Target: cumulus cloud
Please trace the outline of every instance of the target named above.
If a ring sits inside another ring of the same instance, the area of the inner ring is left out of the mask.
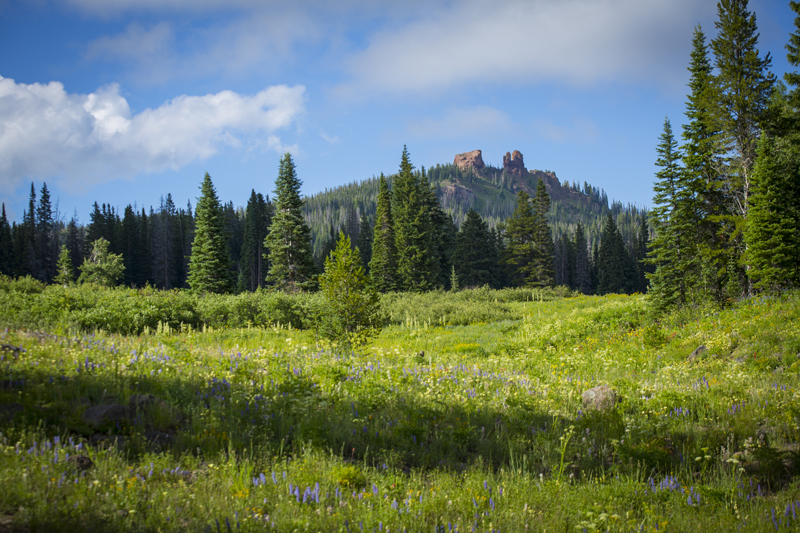
[[[476,82],[484,83],[533,82],[555,80],[577,85],[606,81],[648,81],[658,83],[673,83],[678,75],[683,75],[690,48],[692,28],[700,17],[713,9],[712,3],[683,0],[505,0],[494,2],[474,0],[454,3],[430,11],[426,16],[398,28],[379,31],[372,36],[367,46],[348,60],[347,67],[352,79],[338,88],[345,94],[362,92],[365,88],[382,91],[417,92],[444,90]]]
[[[436,118],[429,117],[409,123],[408,129],[411,134],[423,139],[442,139],[459,138],[479,134],[489,134],[504,130],[508,131],[514,127],[513,123],[506,113],[488,106],[476,106],[467,108],[451,108],[440,117]]]
[[[122,177],[132,177],[140,173],[176,169],[194,161],[206,159],[226,146],[267,149],[281,152],[287,148],[276,134],[278,130],[291,126],[304,111],[304,86],[271,86],[250,97],[227,91],[201,96],[179,96],[156,108],[132,114],[126,99],[120,95],[117,84],[105,86],[90,94],[68,94],[60,82],[44,84],[17,84],[14,80],[0,77],[0,187],[8,191],[15,189],[23,180],[57,177],[67,179],[71,184],[84,187]]]

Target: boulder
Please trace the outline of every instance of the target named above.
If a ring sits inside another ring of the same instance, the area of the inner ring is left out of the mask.
[[[694,361],[700,357],[700,355],[704,353],[707,349],[705,345],[701,345],[697,348],[689,355],[687,359],[690,361]]]
[[[454,165],[464,170],[471,168],[478,169],[482,169],[486,166],[482,159],[481,150],[473,150],[473,151],[457,154],[454,160]]]
[[[118,404],[102,404],[87,408],[83,415],[84,422],[91,426],[96,427],[111,423],[121,422],[129,417],[129,410],[126,406]]]
[[[78,470],[87,470],[93,466],[93,461],[88,457],[84,455],[76,455],[71,457],[67,460],[71,463],[75,465]]]
[[[616,392],[607,385],[600,385],[598,386],[583,392],[582,397],[583,406],[587,410],[606,411],[611,409],[615,405],[617,398]]]

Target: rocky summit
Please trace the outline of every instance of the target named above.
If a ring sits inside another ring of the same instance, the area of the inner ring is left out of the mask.
[[[477,169],[479,170],[484,168],[485,164],[482,158],[482,154],[481,150],[473,150],[473,151],[457,154],[454,160],[454,165],[464,170],[471,168]]]
[[[511,153],[507,152],[503,158],[503,164],[504,170],[510,174],[526,175],[528,172],[524,165],[523,156],[518,150],[515,150]]]

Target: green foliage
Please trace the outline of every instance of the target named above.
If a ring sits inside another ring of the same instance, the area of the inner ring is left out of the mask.
[[[225,293],[230,292],[232,285],[230,269],[230,256],[225,241],[223,211],[208,173],[207,172],[201,185],[201,196],[198,200],[196,211],[196,223],[194,240],[192,246],[192,253],[189,265],[188,283],[192,290],[201,293]]]
[[[302,211],[303,201],[300,197],[301,182],[296,175],[295,165],[288,151],[281,160],[275,191],[275,210],[269,232],[264,242],[266,257],[270,262],[267,280],[275,284],[280,288],[289,290],[314,288],[316,284],[316,271],[311,250],[310,230],[303,217]]]
[[[466,288],[476,288],[484,285],[497,286],[497,277],[496,272],[498,264],[496,245],[487,225],[474,210],[470,210],[455,239],[455,247],[453,254],[452,276]]]
[[[370,284],[361,264],[359,250],[352,248],[350,237],[340,232],[336,248],[325,261],[325,271],[320,277],[320,289],[325,301],[325,308],[320,325],[320,332],[324,337],[352,348],[362,345],[378,332],[383,320],[380,310],[379,296],[377,290]]]
[[[74,281],[73,272],[73,266],[66,245],[62,245],[56,268],[57,273],[53,281],[58,284],[67,285]]]
[[[115,285],[123,278],[125,267],[123,263],[123,259],[121,255],[112,253],[108,251],[109,243],[102,237],[92,243],[92,250],[89,256],[84,261],[80,268],[81,274],[78,280],[79,283],[93,283],[110,287]]]
[[[795,527],[797,406],[800,294],[745,299],[724,310],[686,308],[662,316],[657,328],[647,320],[642,296],[555,298],[555,290],[487,290],[437,294],[468,309],[480,308],[505,294],[510,313],[503,321],[454,326],[414,323],[386,327],[368,348],[350,354],[314,347],[314,333],[283,328],[223,328],[204,331],[161,327],[142,335],[56,335],[11,329],[0,333],[4,347],[0,378],[0,476],[4,481],[0,507],[8,530],[87,531],[179,531],[226,530],[327,531],[348,530],[449,530],[521,530],[776,531]],[[42,294],[141,295],[147,291],[51,286],[26,294],[20,291],[32,282],[0,278],[0,299],[12,293],[34,306]],[[92,429],[82,417],[90,404],[139,405],[132,418]],[[611,384],[621,397],[610,412],[589,412],[581,405],[581,392],[600,384]],[[413,308],[437,293],[386,296]],[[198,300],[196,292],[149,290],[147,297],[161,295]],[[80,471],[74,456],[89,456],[94,466]],[[234,301],[240,296],[208,295],[203,301]],[[703,357],[686,357],[701,343],[709,348]],[[147,307],[146,298],[130,306]],[[268,296],[260,290],[245,297]]]

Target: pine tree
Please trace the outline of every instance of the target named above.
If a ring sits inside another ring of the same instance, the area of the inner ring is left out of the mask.
[[[491,234],[487,224],[474,209],[470,209],[456,237],[455,248],[453,254],[453,265],[457,279],[462,287],[480,287],[485,285],[496,286],[494,257],[495,252]]]
[[[366,215],[362,215],[360,223],[359,234],[357,245],[361,255],[361,260],[367,274],[369,277],[369,266],[372,257],[373,235],[373,229],[369,219]]]
[[[511,284],[515,286],[523,286],[532,274],[536,255],[535,242],[536,235],[535,218],[529,195],[524,191],[519,191],[517,198],[517,206],[513,214],[505,223],[505,236],[507,244],[503,262],[508,269]]]
[[[270,267],[267,279],[282,288],[292,290],[313,288],[316,281],[315,276],[316,272],[311,249],[310,230],[302,214],[303,201],[299,194],[301,183],[296,174],[295,167],[290,154],[286,152],[281,161],[275,192],[275,211],[269,233],[264,242]]]
[[[67,240],[66,245],[69,253],[70,261],[73,266],[72,277],[73,280],[77,278],[79,274],[77,267],[82,263],[84,257],[83,250],[83,228],[78,226],[77,214],[74,214],[67,226]]]
[[[536,196],[533,201],[534,249],[534,257],[531,272],[526,281],[528,285],[536,287],[551,287],[555,285],[554,256],[554,246],[552,236],[552,231],[547,221],[546,216],[550,208],[550,199],[543,180],[539,180],[537,185]]]
[[[73,266],[68,249],[66,245],[62,245],[60,254],[58,260],[56,270],[57,274],[54,278],[55,283],[67,286],[74,281]]]
[[[0,275],[14,276],[13,259],[13,244],[11,228],[6,215],[5,202],[2,205],[2,212],[0,215]]]
[[[175,288],[177,280],[178,266],[175,261],[175,226],[176,212],[175,205],[170,194],[165,198],[161,197],[158,211],[151,216],[152,230],[152,271],[157,287],[167,290]]]
[[[206,172],[201,187],[201,195],[198,201],[196,213],[196,227],[189,266],[188,283],[193,291],[201,293],[226,293],[231,291],[230,261],[226,244],[222,209],[210,177]]]
[[[377,209],[375,217],[375,224],[373,229],[372,256],[369,265],[369,273],[372,284],[379,292],[386,292],[398,290],[397,255],[395,236],[395,226],[392,211],[392,198],[385,177],[381,174],[379,184],[379,191],[377,199]]]
[[[759,157],[753,175],[755,190],[751,200],[751,210],[745,233],[745,239],[748,246],[744,258],[751,268],[750,275],[754,282],[754,288],[776,291],[800,286],[800,167],[797,147],[792,151],[783,141],[764,134],[759,142]]]
[[[574,284],[576,290],[583,294],[591,294],[591,266],[588,249],[588,245],[583,226],[579,221],[576,228],[574,237],[575,259],[575,265],[574,269],[575,275]]]
[[[54,274],[56,260],[53,247],[55,233],[54,232],[55,227],[53,217],[52,206],[48,189],[46,183],[44,183],[41,190],[36,215],[36,229],[35,246],[37,262],[37,270],[34,277],[46,283],[50,282]]]
[[[321,332],[324,337],[340,342],[350,347],[362,344],[376,334],[381,322],[380,302],[378,293],[369,281],[361,264],[358,248],[353,248],[349,237],[340,231],[336,248],[325,260],[325,271],[319,278],[321,292],[326,301],[325,311],[321,323]]]
[[[718,152],[731,154],[723,171],[723,193],[726,199],[727,214],[723,226],[732,249],[728,253],[729,263],[734,264],[744,250],[744,243],[740,233],[749,214],[750,198],[753,192],[752,173],[756,158],[757,143],[766,115],[767,107],[776,76],[768,71],[772,60],[768,52],[764,58],[759,57],[756,15],[747,10],[748,0],[721,0],[717,3],[719,20],[715,24],[718,34],[710,43],[716,59],[717,74],[714,78],[713,116],[719,133],[716,137]],[[745,292],[750,292],[746,276],[737,268],[730,274],[740,277]]]
[[[661,311],[686,303],[685,287],[682,282],[681,264],[682,260],[682,245],[686,239],[676,221],[676,217],[680,196],[679,189],[681,185],[681,169],[678,163],[682,157],[674,137],[669,119],[665,118],[663,133],[659,136],[660,142],[657,148],[658,158],[655,164],[661,169],[656,174],[653,203],[657,206],[651,211],[651,219],[655,228],[655,238],[651,241],[647,262],[655,267],[655,272],[649,276],[650,288],[648,296],[656,310]]]
[[[636,270],[632,258],[625,248],[624,243],[612,216],[609,215],[602,234],[598,257],[597,274],[598,279],[597,294],[622,293],[632,293],[635,289]]]
[[[242,290],[254,291],[264,285],[268,268],[264,255],[264,242],[269,230],[272,217],[271,205],[263,195],[252,190],[245,212],[245,218],[241,256],[241,271],[243,275],[243,285]]]
[[[433,244],[433,225],[428,201],[429,193],[427,179],[424,173],[415,175],[406,146],[404,146],[399,173],[393,182],[392,194],[393,200],[392,210],[395,221],[395,235],[398,255],[397,268],[400,288],[411,291],[423,291],[433,288],[438,277],[437,260]]]

